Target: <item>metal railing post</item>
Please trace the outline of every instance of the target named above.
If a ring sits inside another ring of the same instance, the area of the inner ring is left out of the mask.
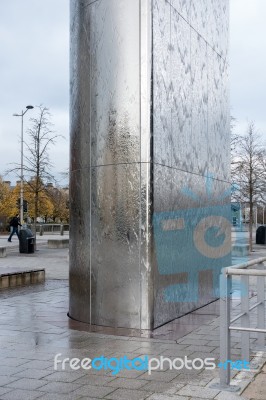
[[[249,311],[249,277],[248,275],[246,276],[241,276],[241,311],[246,314],[244,314],[241,318],[241,326],[244,327],[249,328],[250,326]],[[249,363],[250,359],[250,333],[248,332],[242,332],[241,335],[241,348],[242,360],[248,361]]]
[[[230,299],[232,283],[232,279],[231,276],[226,274],[225,268],[220,276],[220,317],[221,321],[220,326],[220,363],[224,366],[220,368],[220,383],[222,387],[230,386],[230,363],[228,362],[230,359],[230,332],[229,328],[230,324]]]
[[[63,236],[64,234],[64,226],[62,223],[60,226],[60,235]]]
[[[261,302],[258,306],[257,315],[257,328],[265,329],[265,278],[263,277],[257,277],[257,299],[258,303]],[[258,333],[258,346],[264,349],[265,343],[265,334],[263,333]]]

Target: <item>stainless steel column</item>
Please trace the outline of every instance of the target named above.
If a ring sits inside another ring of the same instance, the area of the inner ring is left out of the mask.
[[[71,183],[70,190],[71,202],[70,293],[70,317],[94,324],[135,328],[150,328],[152,324],[153,297],[150,258],[151,254],[150,243],[151,234],[150,189],[151,182],[150,173],[150,88],[151,74],[150,61],[151,55],[150,34],[151,2],[135,0],[114,0],[82,1],[71,1]]]
[[[229,234],[228,226],[230,219],[230,162],[227,47],[228,17],[228,0],[71,0],[71,154],[70,209],[71,213],[70,268],[70,317],[93,324],[141,329],[150,329],[209,302],[218,296],[219,274],[222,267],[230,263]],[[225,243],[218,242],[222,236]]]

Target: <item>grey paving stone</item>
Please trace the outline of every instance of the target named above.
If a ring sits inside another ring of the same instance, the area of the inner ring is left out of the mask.
[[[122,370],[116,375],[111,375],[109,372],[108,376],[116,377],[131,378],[129,379],[137,378],[144,379],[146,379],[142,377],[144,373],[143,371],[131,370]],[[140,377],[141,375],[141,378]]]
[[[140,346],[139,347],[138,343],[126,341],[115,341],[115,342],[110,344],[108,347],[108,348],[114,352],[119,352],[124,351],[124,353],[129,353],[137,351],[137,350]]]
[[[137,351],[139,350],[130,353],[120,352],[118,352],[118,351],[110,353],[108,356],[109,357],[115,357],[119,359],[124,357],[126,355],[129,360],[134,360],[132,359],[140,358],[143,360],[146,355],[148,355],[151,357],[158,357],[158,354],[152,353],[148,354],[143,350]],[[106,355],[105,351],[104,354]]]
[[[82,371],[62,372],[57,371],[45,377],[45,380],[49,381],[62,382],[73,382],[77,380],[79,378],[84,377],[85,373],[85,371],[81,370]]]
[[[154,394],[147,398],[147,400],[188,400],[191,398],[182,396],[177,395],[161,394]]]
[[[180,344],[191,345],[207,345],[208,341],[208,339],[194,338],[196,339],[190,338],[186,338],[184,339],[179,342]]]
[[[16,367],[24,364],[28,362],[30,360],[23,359],[19,359],[18,357],[16,358],[6,358],[2,360],[1,365],[6,366],[12,366]]]
[[[75,383],[57,382],[49,382],[49,383],[41,387],[40,389],[42,392],[57,393],[69,393],[79,388],[79,385],[73,384]]]
[[[213,359],[218,360],[220,356],[221,355],[217,352],[196,352],[191,354],[190,354],[189,358],[192,359],[199,358],[203,359],[208,358],[215,358]]]
[[[7,386],[11,388],[17,389],[32,390],[37,389],[45,385],[48,382],[44,381],[35,379],[24,378],[20,378],[22,379],[19,379],[6,385]]]
[[[144,386],[144,385],[148,382],[144,380],[132,379],[122,378],[118,378],[114,380],[112,380],[109,384],[108,382],[108,386],[116,388],[137,389],[138,389]]]
[[[167,372],[161,371],[152,371],[150,376],[148,373],[149,372],[144,373],[140,378],[141,379],[149,381],[154,381],[152,380],[164,382],[169,382],[176,378],[178,376],[178,372],[171,372],[165,371]]]
[[[107,384],[115,379],[117,379],[113,376],[106,376],[90,375],[88,374],[76,380],[75,383],[81,385],[103,386],[107,386]]]
[[[192,379],[197,376],[203,373],[203,370],[197,370],[193,369],[189,370],[185,368],[181,369],[183,370],[179,370],[179,372],[176,378],[176,379],[180,376],[188,376]],[[176,372],[178,372],[177,370]]]
[[[188,346],[187,344],[183,344],[178,343],[174,344],[166,344],[165,346],[161,345],[160,346],[159,350],[159,354],[164,355],[165,351],[169,351],[168,352],[172,350],[176,352],[179,351],[185,351]]]
[[[0,387],[0,396],[4,395],[6,393],[10,392],[12,389],[5,387]]]
[[[236,400],[247,399],[237,394],[228,392],[229,391],[221,391],[215,398],[215,400]]]
[[[138,348],[139,349],[145,350],[149,350],[149,349],[154,351],[155,353],[165,348],[164,346],[163,348],[163,343],[159,343],[155,341],[151,340],[153,341],[147,342],[140,342]],[[175,345],[176,345],[176,343],[168,344],[170,343],[166,343],[164,344],[168,346]]]
[[[52,354],[40,352],[35,350],[33,351],[23,351],[21,350],[14,353],[13,356],[10,353],[10,357],[18,358],[22,359],[26,359],[26,361],[36,360],[45,361],[53,360],[55,354]]]
[[[205,345],[209,346],[213,346],[218,348],[220,345],[220,344],[219,340],[211,340]]]
[[[146,390],[152,392],[159,393],[163,393],[168,391],[173,390],[173,394],[174,393],[185,385],[180,384],[179,387],[177,383],[175,386],[174,386],[172,382],[168,383],[166,382],[162,382],[152,381],[147,383],[146,384],[146,385],[142,387],[142,390]]]
[[[78,400],[99,400],[99,398],[94,398],[86,396],[84,397],[83,395],[82,397],[78,397]],[[73,400],[72,398],[71,400]]]
[[[168,343],[172,344],[176,343],[176,340],[165,339],[153,338],[138,338],[130,337],[130,341],[136,341],[141,342],[141,341],[145,342],[149,341],[153,343],[159,343],[163,344]]]
[[[182,374],[178,376],[172,383],[176,384],[189,384],[201,386],[206,386],[213,378],[212,374],[208,374],[205,376],[201,374],[196,375],[188,374]]]
[[[219,390],[206,388],[204,387],[199,386],[187,385],[177,392],[178,395],[189,396],[193,398],[193,399],[199,397],[199,398],[208,399],[214,399],[217,395],[219,392]]]
[[[103,387],[98,386],[88,385],[84,385],[84,386],[77,388],[73,393],[74,396],[89,396],[98,398],[102,398],[108,395],[114,391],[116,389],[112,387],[107,387],[101,386]]]
[[[24,368],[29,369],[40,369],[42,370],[47,368],[53,366],[53,363],[48,361],[42,360],[32,360],[27,363],[23,364]]]
[[[91,369],[89,370],[80,370],[84,372],[84,376],[86,373],[89,377],[91,375],[102,376],[109,376],[111,375],[111,371],[102,369],[100,370]],[[47,371],[56,372],[65,372],[69,373],[73,372],[73,368],[72,370],[69,365],[66,365],[66,367],[64,370],[60,369],[57,370],[57,371],[52,367],[47,368]],[[78,354],[76,353],[75,357],[76,357],[80,358]]]
[[[45,394],[39,398],[37,399],[40,400],[78,400],[82,398],[79,396],[73,396],[73,393],[69,394],[65,394],[51,393],[47,393]],[[92,398],[88,398],[88,399],[93,400],[95,400]],[[100,400],[98,399],[94,399],[96,400]]]
[[[41,397],[42,393],[38,391],[32,391],[34,390],[28,391],[29,390],[24,390],[16,389],[18,390],[13,390],[5,394],[1,395],[1,400],[34,400]]]
[[[140,390],[120,389],[118,389],[104,398],[111,400],[142,400],[146,399],[149,395],[149,392],[144,391]]]
[[[173,349],[168,349],[163,351],[162,356],[168,357],[169,356],[181,357],[190,356],[194,351],[193,349],[189,349],[189,347],[186,348],[182,350],[178,349],[179,348]]]
[[[218,331],[217,328],[213,329],[213,327],[209,327],[208,323],[207,325],[200,328],[194,331],[193,333],[200,335],[202,335],[206,337],[207,334],[209,336],[207,337],[213,336],[218,337],[219,333],[219,329]]]
[[[14,375],[12,376],[19,378],[25,378],[40,379],[45,377],[51,374],[53,372],[51,371],[45,370],[31,369],[27,369],[22,371],[21,371]]]
[[[3,386],[18,380],[18,378],[17,377],[9,376],[0,376],[0,386]]]
[[[162,353],[162,350],[158,348],[157,349],[153,347],[149,348],[145,347],[139,347],[132,353],[135,357],[136,354],[137,356],[139,355],[143,357],[145,355],[153,356],[155,357]]]
[[[192,352],[190,353],[197,352],[202,352],[206,353],[214,351],[217,348],[215,347],[208,346],[202,345],[191,345],[189,346],[188,346],[186,350]]]
[[[17,373],[25,369],[22,365],[17,367],[10,367],[12,366],[8,367],[8,366],[6,367],[2,365],[0,367],[0,376],[4,375],[5,376],[9,376]]]

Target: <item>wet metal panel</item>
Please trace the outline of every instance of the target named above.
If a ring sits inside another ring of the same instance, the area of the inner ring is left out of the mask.
[[[192,105],[191,110],[191,143],[190,154],[191,164],[193,164],[193,169],[190,170],[203,175],[207,175],[211,168],[208,164],[208,126],[207,122],[208,116],[208,72],[207,45],[200,35],[193,30],[191,30],[191,92],[192,90],[191,101]]]
[[[92,324],[123,327],[140,329],[140,282],[139,259],[139,236],[140,204],[139,192],[140,182],[140,165],[136,164],[117,165],[97,167],[92,169],[92,185],[91,189],[92,197],[91,220],[92,218],[91,235],[92,291],[91,295],[92,315]]]
[[[209,169],[217,178],[229,180],[230,178],[230,171],[228,167],[230,164],[229,135],[230,129],[229,122],[228,91],[228,66],[224,59],[222,58],[210,48],[208,48],[208,139],[209,137],[208,146]]]
[[[219,295],[218,288],[218,278],[222,267],[231,263],[231,218],[229,201],[230,197],[230,185],[213,178],[192,174],[161,166],[155,166],[154,197],[162,200],[157,201],[153,217],[155,252],[156,258],[154,276],[154,322],[155,326],[159,326],[165,322],[180,316],[216,299]],[[161,194],[164,189],[168,200],[168,205]],[[166,183],[162,186],[162,180]]]
[[[169,0],[169,1],[174,9],[179,13],[182,18],[188,22],[190,22],[191,14],[191,0]]]
[[[171,36],[170,32],[171,26],[171,6],[167,1],[155,0],[153,10],[153,153],[153,159],[155,163],[159,163],[165,165],[171,165],[171,154],[172,150],[171,139],[171,101],[172,97],[171,78],[171,49],[170,45],[171,41]]]
[[[90,96],[91,106],[91,126],[92,166],[136,162],[140,162],[140,108],[139,103],[140,93],[139,70],[140,66],[139,55],[140,30],[139,21],[139,2],[128,0],[99,0],[89,6],[90,20],[91,64],[90,68],[91,90]]]
[[[90,322],[90,280],[91,276],[90,269],[91,254],[90,247],[91,233],[90,235],[91,219],[90,210],[91,206],[90,193],[90,170],[83,169],[78,171],[72,171],[70,181],[70,208],[71,212],[70,217],[70,244],[69,248],[70,268],[69,277],[71,302],[70,300],[69,312],[70,316],[80,321]]]
[[[193,140],[191,128],[192,98],[191,56],[191,29],[189,25],[178,13],[173,7],[171,10],[171,67],[172,89],[171,119],[172,141],[172,166],[178,168],[185,170],[192,171],[194,166],[190,161],[193,159],[192,154]]]
[[[154,2],[153,57],[155,77],[154,82],[154,147],[153,190],[154,196],[153,233],[155,247],[154,252],[154,324],[157,326],[197,308],[218,297],[218,276],[222,267],[231,263],[230,215],[230,178],[229,163],[228,86],[228,66],[222,55],[226,54],[226,2],[218,5],[217,0],[196,2],[172,0],[168,3],[163,1]],[[168,4],[171,4],[169,21]],[[218,22],[219,17],[225,20]]]

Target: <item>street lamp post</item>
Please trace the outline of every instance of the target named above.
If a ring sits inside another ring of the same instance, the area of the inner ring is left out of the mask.
[[[24,216],[24,212],[23,205],[24,195],[23,191],[24,187],[23,186],[24,175],[23,168],[24,170],[23,159],[23,118],[25,114],[29,109],[33,109],[34,107],[30,105],[27,105],[25,111],[22,110],[21,114],[13,114],[13,116],[16,116],[21,117],[21,168],[20,187],[20,218],[21,224],[23,224]]]

